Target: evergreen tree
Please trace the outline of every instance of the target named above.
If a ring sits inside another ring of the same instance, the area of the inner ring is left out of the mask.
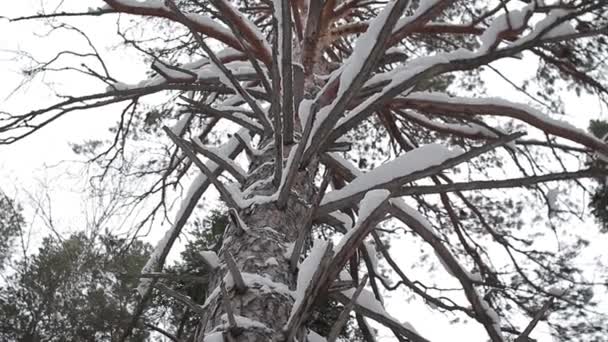
[[[385,311],[385,292],[401,288],[438,311],[479,324],[492,342],[527,341],[540,320],[545,322],[558,340],[605,341],[605,314],[593,309],[601,301],[593,294],[606,284],[593,280],[607,275],[601,260],[590,280],[578,259],[593,234],[569,228],[583,208],[572,196],[561,196],[559,191],[585,191],[588,178],[605,177],[606,169],[587,160],[608,154],[608,143],[563,121],[560,95],[569,90],[607,102],[606,72],[608,4],[605,0],[529,1],[432,0],[354,1],[104,0],[104,7],[41,14],[15,20],[120,14],[138,22],[117,28],[126,45],[144,53],[151,64],[150,78],[133,85],[124,84],[101,63],[69,67],[102,81],[107,88],[96,93],[64,97],[57,104],[22,114],[6,113],[0,126],[2,143],[18,141],[71,111],[127,102],[112,140],[80,144],[104,170],[101,179],[114,173],[150,185],[131,198],[158,200],[147,222],[171,203],[174,186],[189,183],[176,217],[143,268],[138,300],[121,340],[133,337],[139,322],[158,299],[176,301],[194,313],[188,316],[172,311],[172,322],[181,322],[171,333],[195,341],[333,341],[353,310],[358,334],[366,341],[377,341],[377,334],[368,323],[370,319],[387,328],[398,341],[428,341],[421,332]],[[201,244],[191,257],[207,280],[193,288],[177,291],[164,285],[167,255],[212,184],[227,209],[227,225],[217,245]],[[482,77],[489,68],[532,102],[525,104],[486,96]],[[392,256],[398,236],[419,252],[413,265]],[[513,66],[536,65],[536,73],[519,85],[512,80]],[[335,301],[344,305],[344,315],[324,315],[332,320],[325,328],[313,324]],[[27,77],[59,69],[62,52],[56,58],[25,71]],[[164,103],[145,106],[148,94]],[[218,122],[230,122],[240,130],[222,129]],[[548,247],[547,238],[554,237],[559,248]],[[84,57],[104,59],[96,50]]]

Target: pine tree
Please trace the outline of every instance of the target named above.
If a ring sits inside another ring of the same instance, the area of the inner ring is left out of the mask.
[[[135,167],[134,177],[157,176],[145,197],[162,193],[160,208],[166,203],[165,192],[188,175],[195,175],[171,228],[165,234],[141,272],[153,276],[139,283],[140,299],[122,341],[127,338],[157,292],[177,300],[196,313],[196,328],[184,334],[192,341],[333,341],[353,310],[358,329],[365,342],[378,340],[369,319],[387,327],[399,341],[428,341],[409,324],[402,323],[385,310],[381,291],[403,287],[433,307],[479,323],[491,341],[526,341],[539,321],[547,321],[561,340],[602,341],[607,336],[602,315],[594,315],[593,290],[603,284],[585,279],[584,270],[577,268],[576,257],[589,242],[574,232],[562,233],[558,252],[535,243],[545,225],[555,232],[577,212],[576,203],[559,195],[559,187],[584,187],[584,180],[605,175],[605,169],[595,164],[572,171],[572,166],[608,153],[607,143],[549,114],[561,113],[560,91],[596,94],[606,104],[606,32],[608,5],[605,1],[454,1],[447,0],[341,1],[159,1],[104,0],[105,6],[75,13],[55,12],[20,19],[127,14],[149,18],[140,24],[163,34],[162,45],[150,44],[146,37],[120,30],[126,43],[151,56],[154,76],[135,85],[122,84],[103,67],[82,66],[79,70],[109,85],[102,93],[69,97],[53,106],[19,115],[6,114],[0,127],[5,144],[26,137],[61,116],[77,110],[128,101],[107,149],[92,141],[84,145],[110,171],[117,162],[128,163],[124,146],[131,142],[132,152],[155,155]],[[167,255],[210,184],[218,191],[227,211],[227,225],[219,245],[199,252],[208,278],[203,304],[161,282]],[[509,81],[511,75],[492,62],[508,59],[539,63],[534,80],[515,87],[541,107],[483,96],[481,71],[488,68]],[[466,305],[442,285],[427,284],[424,275],[399,266],[387,245],[404,225],[407,238],[421,242],[420,258],[426,271],[439,264],[456,280]],[[312,322],[333,300],[344,304],[344,311],[320,337]],[[166,92],[172,95],[165,105],[139,110],[141,97]],[[241,129],[224,137],[210,134],[219,121],[230,121]],[[398,284],[390,284],[375,263],[378,255]],[[152,137],[169,143],[154,150],[140,142]],[[53,68],[53,61],[27,71],[27,76]],[[246,165],[233,162],[241,154],[248,156]],[[531,318],[522,325],[521,316]]]

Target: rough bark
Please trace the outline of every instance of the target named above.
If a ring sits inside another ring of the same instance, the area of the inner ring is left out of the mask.
[[[205,304],[207,314],[202,319],[196,341],[200,341],[214,333],[222,332],[225,341],[284,341],[283,328],[287,322],[294,300],[288,290],[295,290],[297,275],[289,270],[289,258],[299,230],[304,229],[311,209],[311,202],[315,189],[313,185],[314,172],[304,170],[299,172],[285,208],[281,210],[273,203],[255,205],[237,212],[247,228],[244,234],[231,222],[225,232],[219,256],[223,263],[212,277],[209,286],[209,298]],[[274,152],[270,148],[266,153],[252,160],[251,167],[244,189],[253,186],[251,196],[273,194],[276,190],[272,182],[274,166],[273,160]],[[226,264],[227,252],[233,256],[247,286],[247,290],[241,293],[235,288]],[[236,318],[237,329],[230,329],[227,315],[220,288],[222,280],[226,282],[228,302]],[[262,184],[259,180],[269,180]],[[241,317],[249,318],[249,323]],[[285,156],[290,152],[286,149]]]

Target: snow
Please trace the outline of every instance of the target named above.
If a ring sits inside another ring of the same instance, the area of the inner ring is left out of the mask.
[[[246,177],[247,172],[240,167],[235,161],[229,158],[227,152],[221,149],[222,148],[217,148],[213,146],[207,146],[202,143],[202,141],[196,136],[192,138],[193,142],[203,149],[208,151],[222,159],[226,163],[228,164],[242,176],[243,178]],[[214,163],[212,161],[210,161],[209,164]]]
[[[153,62],[153,67],[160,70],[162,74],[160,75],[163,77],[167,77],[172,80],[181,81],[192,81],[194,76],[193,74],[182,71],[169,67],[163,63],[158,61]]]
[[[219,79],[219,81],[227,87],[238,93],[238,92],[226,74],[218,67],[214,65],[211,67],[214,69],[212,69]]]
[[[199,25],[207,27],[224,35],[229,36],[233,36],[232,31],[228,28],[222,25],[220,20],[215,20],[208,16],[202,14],[194,13],[185,14],[187,18]]]
[[[403,326],[410,331],[415,332],[417,334],[419,334],[417,330],[416,330],[412,324],[406,321],[404,321],[403,323],[402,321],[402,326]]]
[[[256,288],[260,291],[267,293],[275,293],[292,298],[294,297],[293,291],[289,290],[288,286],[282,283],[275,282],[266,276],[260,274],[256,274],[244,272],[241,272],[241,275],[244,281],[248,288]]]
[[[413,218],[426,228],[429,231],[435,235],[437,235],[434,228],[425,216],[424,216],[417,210],[406,204],[404,200],[399,198],[394,198],[390,200],[390,204],[391,204],[403,211]]]
[[[342,212],[336,211],[331,213],[330,214],[330,215],[342,223],[343,226],[347,231],[352,229],[353,225],[353,221],[350,216]]]
[[[469,279],[474,282],[481,282],[484,280],[479,272],[474,272],[472,273],[467,273]]]
[[[385,200],[390,197],[390,191],[383,189],[379,189],[377,190],[372,190],[367,192],[363,200],[361,200],[358,212],[358,225],[362,222],[368,219],[374,210],[384,203]]]
[[[315,101],[311,99],[303,99],[300,103],[298,111],[301,127],[305,127],[307,119],[310,114],[311,109],[312,105]]]
[[[273,176],[271,176],[266,178],[260,179],[248,186],[243,193],[243,197],[246,198],[252,195],[253,192],[257,189],[271,183],[273,180]]]
[[[328,247],[328,242],[323,240],[315,239],[313,243],[313,246],[309,254],[300,265],[299,268],[297,280],[297,287],[295,293],[295,300],[290,317],[297,311],[297,309],[301,304],[304,299],[305,293],[314,275],[317,270]]]
[[[339,275],[339,280],[349,281],[353,281],[352,277],[349,272],[345,271],[347,270],[342,270]]]
[[[142,1],[134,0],[116,0],[116,3],[117,2],[124,6],[135,7],[153,9],[161,9],[170,10],[164,6],[164,1],[162,0],[146,0]]]
[[[478,105],[499,106],[510,107],[524,112],[532,117],[551,125],[576,132],[578,134],[584,135],[601,143],[601,140],[576,127],[568,122],[550,117],[542,112],[526,104],[514,102],[499,98],[477,98],[455,97],[449,96],[445,94],[434,92],[416,92],[408,95],[408,99],[432,101],[438,102],[451,103],[462,105]]]
[[[181,136],[192,115],[192,113],[185,113],[177,122],[172,128],[171,126],[171,131],[178,136]]]
[[[213,65],[209,64],[205,64],[197,68],[193,66],[200,65],[201,61],[197,61],[183,65],[183,69],[191,71],[195,74],[198,81],[205,82],[211,82],[221,77],[222,73],[218,73],[218,69]],[[137,89],[162,85],[167,82],[163,76],[156,76],[134,84],[128,84],[121,82],[117,82],[110,85],[105,90],[109,92],[116,91],[123,91]],[[223,65],[234,75],[237,79],[239,75],[252,75],[256,72],[249,62],[241,61],[234,61]],[[183,78],[185,74],[173,69],[164,67],[170,74]],[[192,80],[192,75],[188,74],[188,80]]]
[[[560,297],[564,295],[567,291],[566,289],[558,287],[554,286],[556,287],[551,287],[548,291],[548,293],[554,296]]]
[[[342,100],[344,94],[350,87],[357,75],[359,75],[368,60],[369,56],[372,52],[382,28],[386,25],[386,21],[390,15],[397,1],[391,1],[384,7],[376,17],[372,20],[365,33],[357,39],[352,53],[340,69],[334,71],[331,78],[326,84],[326,88],[331,86],[339,76],[339,85],[337,93],[331,104],[327,105],[318,111],[312,131],[309,138],[313,139],[318,128],[321,127],[338,102]],[[316,100],[325,93],[325,89],[320,91]],[[309,140],[308,144],[312,141]]]
[[[246,330],[253,328],[257,328],[269,331],[271,330],[264,324],[260,322],[244,316],[236,315],[237,314],[234,315],[235,321],[237,326]],[[225,327],[225,328],[229,328],[227,324],[228,320],[227,314],[222,314],[221,319],[223,320],[222,321],[226,322]]]
[[[225,5],[231,8],[235,15],[239,17],[240,22],[244,24],[250,32],[254,34],[256,40],[260,42],[263,45],[265,50],[270,54],[271,50],[271,47],[266,39],[264,35],[257,25],[255,24],[246,16],[238,9],[233,6],[231,2],[225,0],[221,0]]]
[[[355,303],[369,310],[381,315],[388,317],[392,317],[385,309],[381,302],[376,299],[372,292],[365,290],[362,290]],[[353,288],[342,291],[343,294],[349,298],[352,298],[356,290],[356,289]]]
[[[215,269],[219,267],[219,259],[217,255],[214,251],[201,251],[200,254],[203,258],[204,259],[206,264],[210,266],[211,268]]]
[[[204,337],[203,342],[224,342],[224,340],[222,332],[212,332]]]
[[[174,232],[176,227],[175,225],[170,229],[168,229],[163,237],[157,244],[157,245],[151,254],[148,260],[142,269],[141,273],[147,273],[155,271],[160,262],[160,258],[163,251],[168,244],[170,239]],[[141,296],[144,296],[148,289],[152,281],[149,277],[141,279],[137,290]]]
[[[265,262],[265,264],[269,266],[274,265],[278,265],[278,262],[275,257],[270,257],[272,258],[268,258]]]
[[[422,123],[435,128],[439,130],[444,130],[460,132],[467,135],[483,135],[489,138],[494,138],[498,137],[497,134],[485,127],[474,123],[463,124],[455,123],[450,123],[442,122],[430,119],[426,116],[422,114],[411,111],[403,112],[403,115],[411,118],[415,121],[422,122]]]
[[[206,176],[200,171],[189,187],[187,192],[183,199],[180,207],[177,212],[172,226],[166,232],[163,238],[157,244],[146,263],[142,269],[141,273],[149,273],[155,271],[159,266],[163,267],[160,259],[161,255],[166,248],[171,248],[170,241],[172,236],[178,234],[184,224],[177,225],[185,213],[189,203],[193,200],[196,193],[207,180]],[[224,144],[220,150],[222,154],[228,155],[238,148],[239,142],[237,138],[232,138]],[[145,278],[141,279],[137,291],[143,296],[148,290],[151,283],[151,279]],[[217,164],[210,162],[207,166],[212,173],[218,168]],[[236,134],[241,133],[245,134],[243,129]]]
[[[374,211],[384,203],[390,196],[390,191],[383,189],[378,189],[376,190],[372,190],[367,192],[364,197],[359,204],[358,218],[355,227],[346,233],[341,239],[339,243],[336,248],[336,254],[340,253],[340,252],[348,242],[352,236],[356,234],[358,230],[362,228],[364,223]]]
[[[344,63],[344,69],[340,71],[340,79],[339,88],[334,103],[343,96],[344,92],[349,88],[353,80],[359,73],[365,64],[375,44],[382,29],[386,25],[386,21],[390,15],[397,1],[391,1],[384,7],[376,17],[372,20],[365,33],[360,36],[356,41],[352,54]]]
[[[436,5],[440,0],[421,0],[418,6],[412,15],[399,19],[393,30],[393,34],[394,33],[400,30],[407,25],[417,20],[420,16],[426,12],[432,7]]]
[[[509,10],[506,14],[504,13],[495,18],[487,29],[483,33],[480,37],[482,44],[477,53],[486,53],[497,42],[499,33],[510,30],[509,25],[511,23],[511,29],[517,31],[525,26],[529,13],[532,9],[532,5],[529,5],[520,10]]]
[[[310,329],[307,335],[307,342],[327,342],[327,340],[323,337],[315,332],[311,330]]]
[[[285,244],[286,249],[284,254],[283,255],[285,258],[289,260],[291,257],[291,253],[292,255],[295,244],[294,242],[290,243]]]
[[[527,35],[521,38],[514,42],[514,45],[520,45],[525,43],[538,37],[542,33],[542,38],[554,38],[558,36],[566,34],[575,33],[576,31],[567,21],[560,24],[553,28],[547,32],[542,32],[547,30],[548,27],[552,25],[558,20],[562,17],[568,15],[570,12],[563,9],[554,9],[549,12],[544,18],[537,23],[532,31]]]
[[[107,86],[106,91],[109,92],[119,91],[123,91],[127,90],[131,88],[131,86],[125,83],[121,82],[115,82],[117,83],[113,83]]]
[[[341,189],[332,191],[326,194],[323,199],[321,205],[331,203],[371,189],[383,186],[397,179],[442,163],[465,152],[459,148],[448,148],[439,144],[429,144],[420,147],[408,152],[401,156],[372,170],[357,177],[350,183]]]
[[[259,156],[262,155],[262,151],[257,150],[259,149],[254,148],[252,144],[250,135],[248,134],[244,131],[240,131],[236,133],[245,144],[247,148],[247,150],[251,151],[255,156]]]
[[[500,323],[500,319],[498,315],[494,309],[492,309],[487,301],[481,298],[480,303],[482,307],[488,316],[489,316],[493,323],[497,324]]]

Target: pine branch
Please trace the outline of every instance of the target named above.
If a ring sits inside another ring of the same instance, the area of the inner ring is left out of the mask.
[[[192,148],[184,141],[180,138],[175,135],[170,129],[165,126],[163,129],[174,143],[181,148],[188,157],[207,177],[216,188],[220,194],[221,197],[226,203],[230,208],[238,208],[238,205],[230,191],[229,191],[200,159],[196,155]]]
[[[335,342],[338,336],[349,318],[350,312],[353,308],[359,296],[367,283],[368,275],[365,275],[361,281],[355,292],[348,303],[344,307],[337,319],[334,323],[327,338],[327,342]]]
[[[246,179],[246,175],[245,171],[238,166],[233,160],[229,159],[224,156],[220,155],[216,149],[212,147],[206,146],[196,137],[191,140],[193,140],[193,144],[191,144],[195,151],[201,154],[222,167],[222,168],[228,172],[236,179],[239,184],[245,184]]]
[[[248,289],[244,281],[240,271],[233,256],[229,251],[225,251],[224,256],[228,269],[232,278],[234,282],[236,292],[240,294],[244,293]]]
[[[243,98],[254,112],[264,128],[265,134],[268,134],[273,130],[266,116],[251,95],[239,83],[230,70],[224,66],[209,46],[203,40],[193,26],[175,4],[172,0],[165,0],[166,4],[168,4],[170,8],[176,15],[180,22],[186,26],[191,32],[197,42],[213,63],[228,80],[237,93]]]

